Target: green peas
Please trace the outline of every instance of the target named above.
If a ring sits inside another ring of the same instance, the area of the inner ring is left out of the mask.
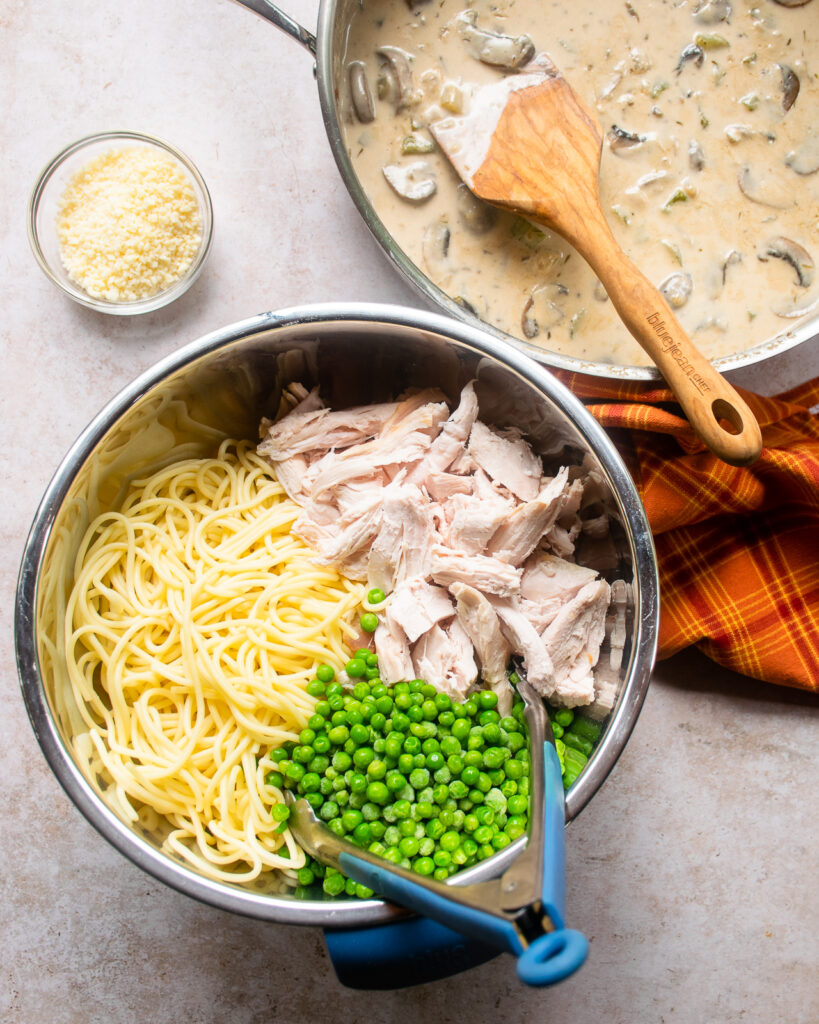
[[[397,761],[402,751],[403,745],[403,737],[401,733],[396,734],[391,732],[388,736],[385,742],[385,753],[387,757]]]
[[[498,703],[498,697],[496,693],[491,690],[480,691],[478,695],[478,703],[483,710],[496,708]]]
[[[318,733],[313,743],[313,748],[316,754],[326,754],[330,750],[332,745],[326,733]]]
[[[368,801],[378,805],[384,805],[390,800],[390,792],[387,786],[382,781],[373,781],[368,784],[366,792]]]
[[[377,711],[386,716],[392,711],[393,705],[393,699],[386,693],[379,695],[377,695],[376,704]]]
[[[429,722],[434,721],[438,716],[439,710],[435,701],[429,698],[428,698],[421,704],[421,711],[424,719]]]
[[[367,604],[376,605],[383,603],[387,597],[381,588],[372,588],[367,595]]]
[[[506,763],[505,770],[507,778],[513,780],[521,779],[525,772],[525,767],[519,760],[511,759]]]
[[[412,810],[412,806],[409,801],[405,799],[397,800],[393,806],[396,819],[397,820],[409,818]]]
[[[386,776],[387,770],[386,763],[382,760],[373,760],[367,767],[367,775],[370,780],[381,780]]]
[[[507,743],[507,748],[515,754],[524,748],[526,744],[526,737],[519,733],[513,733],[508,736]]]
[[[451,735],[442,737],[440,744],[440,751],[447,757],[458,754],[462,748],[459,740],[453,735]]]
[[[300,784],[300,792],[305,793],[318,792],[321,782],[321,778],[319,774],[315,772],[308,772],[303,777]]]
[[[464,759],[457,755],[450,755],[447,759],[447,766],[453,775],[459,775],[464,769],[466,763]]]
[[[573,723],[575,716],[574,711],[567,708],[557,710],[554,714],[554,721],[565,729]]]
[[[364,676],[367,667],[366,662],[361,658],[355,657],[348,660],[345,666],[345,671],[350,678],[358,678]]]
[[[337,896],[341,894],[345,887],[345,880],[343,875],[339,872],[335,871],[331,874],[329,868],[322,883],[323,891],[331,896]]]
[[[352,756],[353,762],[356,767],[362,770],[366,769],[375,757],[374,751],[368,747],[360,747],[354,751]]]
[[[265,776],[265,784],[279,789],[283,785],[284,777],[280,771],[270,771]]]
[[[370,634],[375,632],[379,624],[379,617],[374,613],[370,612],[366,612],[360,616],[360,626],[363,631]]]
[[[407,754],[414,755],[421,752],[421,741],[416,737],[411,735],[406,737],[403,746],[404,752]]]
[[[446,830],[446,827],[440,818],[435,818],[433,817],[426,821],[424,828],[426,835],[433,840],[439,840]]]
[[[325,684],[332,682],[335,678],[335,670],[330,664],[322,663],[317,666],[315,673],[318,680]]]
[[[397,764],[397,769],[403,774],[408,776],[415,766],[414,763],[414,757],[410,752],[400,754]]]
[[[459,780],[456,780],[450,783],[449,790],[451,795],[454,799],[459,800],[465,798],[468,792],[468,786],[463,782]]]
[[[477,767],[469,765],[463,769],[460,777],[462,782],[469,787],[474,786],[477,782],[480,774]]]
[[[354,724],[350,729],[349,736],[358,747],[370,740],[370,729],[362,724]]]
[[[298,884],[301,886],[307,887],[313,884],[316,878],[316,877],[313,871],[308,865],[298,870],[297,875]]]
[[[528,802],[527,797],[516,795],[510,797],[507,805],[509,814],[513,816],[518,816],[526,814],[528,807]]]
[[[359,772],[352,772],[348,783],[351,793],[365,793],[368,783],[366,776]]]
[[[383,713],[376,711],[371,717],[370,722],[371,728],[379,733],[383,732],[386,722],[386,718]]]
[[[399,843],[399,848],[404,856],[411,857],[416,856],[419,851],[419,841],[413,836],[409,836],[401,839]]]
[[[486,724],[482,729],[482,735],[484,740],[487,745],[492,746],[497,745],[501,740],[501,731],[499,726],[495,723]]]
[[[412,787],[417,790],[422,789],[429,784],[430,776],[430,772],[425,768],[417,768],[412,771],[409,777],[409,782]]]
[[[467,718],[458,718],[453,724],[451,728],[451,735],[459,741],[466,739],[469,735],[471,726]]]
[[[395,770],[387,771],[385,782],[389,790],[394,793],[400,792],[407,784],[407,778],[399,771]]]
[[[479,725],[484,726],[491,724],[498,724],[500,717],[496,711],[488,709],[480,712],[478,717]]]
[[[359,810],[350,809],[345,811],[341,816],[341,820],[344,827],[345,832],[350,833],[354,831],[363,821],[363,816]]]
[[[320,696],[324,696],[325,692],[325,684],[318,679],[316,679],[309,682],[306,687],[306,691],[309,695],[318,697]]]
[[[289,762],[285,772],[285,777],[294,782],[300,782],[306,772],[306,771],[303,765],[298,763]]]
[[[492,825],[495,818],[495,813],[489,805],[482,805],[477,807],[474,813],[476,819],[480,825]]]
[[[417,873],[423,876],[432,875],[434,868],[434,863],[432,859],[428,857],[419,857],[412,863],[412,869]]]
[[[486,768],[493,769],[498,769],[503,765],[507,758],[507,753],[503,748],[495,747],[491,747],[484,751],[483,763]]]
[[[321,807],[319,811],[319,817],[323,820],[327,822],[338,816],[339,812],[339,805],[333,800],[326,800]]]
[[[460,847],[460,837],[457,831],[451,830],[444,833],[440,838],[439,845],[442,850],[452,853]]]
[[[290,816],[290,807],[285,804],[277,804],[272,807],[271,814],[274,821],[281,822],[286,822]]]
[[[474,838],[475,842],[481,845],[491,842],[494,833],[491,827],[486,825],[482,825],[474,831]]]

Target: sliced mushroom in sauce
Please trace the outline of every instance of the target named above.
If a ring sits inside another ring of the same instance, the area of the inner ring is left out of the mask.
[[[729,21],[731,16],[732,10],[731,3],[727,0],[703,0],[697,7],[693,14],[694,19],[703,24],[710,25]]]
[[[688,147],[688,155],[689,165],[693,170],[702,171],[705,166],[705,155],[701,144],[695,140],[690,140]]]
[[[396,194],[407,201],[413,203],[421,203],[431,198],[437,190],[437,182],[433,167],[427,161],[416,161],[409,164],[397,164],[387,165],[382,168],[383,174],[388,183]]]
[[[760,260],[764,262],[771,258],[781,259],[792,267],[796,275],[797,284],[803,288],[808,288],[813,283],[814,271],[814,261],[805,248],[792,240],[782,236],[776,236],[767,240],[763,245],[757,255]]]
[[[362,61],[351,61],[349,67],[349,75],[350,91],[353,108],[359,122],[366,124],[375,120],[376,113],[373,95],[367,78],[366,67]]]
[[[648,136],[626,130],[613,123],[606,136],[611,152],[618,153],[641,145],[647,141]]]
[[[802,176],[807,176],[819,172],[819,134],[811,134],[798,149],[790,152],[786,155],[785,162],[788,167],[796,173]]]
[[[543,331],[547,331],[565,319],[566,312],[558,303],[569,294],[568,287],[559,283],[551,282],[534,288],[527,301],[522,313],[521,324],[524,335],[528,340],[538,336]]]
[[[457,187],[457,208],[460,222],[469,233],[475,235],[481,235],[491,230],[497,219],[497,209],[477,198],[465,184],[461,183]]]
[[[738,182],[741,192],[752,202],[775,209],[782,210],[787,209],[794,205],[794,198],[783,183],[775,177],[765,176],[747,165],[740,169],[738,176]]]
[[[437,220],[426,227],[423,237],[422,250],[424,261],[430,269],[438,269],[448,260],[451,235],[448,225],[443,220]]]
[[[780,62],[779,66],[782,78],[782,106],[786,112],[790,110],[797,98],[800,90],[800,79],[796,72],[788,65]]]
[[[486,30],[477,26],[477,11],[470,9],[461,13],[456,20],[459,34],[467,45],[471,54],[478,60],[485,64],[510,70],[516,70],[529,62],[535,56],[535,46],[529,35],[512,36]]]
[[[685,305],[693,290],[693,280],[690,274],[681,271],[670,274],[659,286],[659,290],[672,309],[678,309]]]
[[[704,60],[704,50],[697,44],[691,43],[682,50],[679,61],[675,68],[675,72],[679,75],[687,63],[693,63],[697,67],[702,67]]]
[[[385,77],[381,78],[383,92],[385,84],[388,91],[380,98],[389,98],[393,103],[396,114],[410,106],[415,100],[412,73],[410,68],[411,54],[397,47],[390,45],[386,45],[378,48],[375,53],[383,60],[385,68]]]

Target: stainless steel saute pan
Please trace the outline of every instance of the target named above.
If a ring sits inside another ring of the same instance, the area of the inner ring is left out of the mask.
[[[264,0],[235,0],[253,11],[299,42],[315,58],[315,71],[323,120],[332,151],[343,180],[364,221],[395,268],[428,302],[457,320],[476,326],[516,346],[533,358],[550,366],[606,378],[633,380],[660,379],[659,371],[654,366],[626,366],[583,360],[531,345],[479,320],[435,285],[401,249],[381,221],[360,183],[348,154],[342,131],[342,104],[346,38],[353,12],[358,9],[358,0],[321,0],[315,34],[300,24],[275,4]],[[714,364],[721,373],[768,359],[792,347],[819,336],[819,314],[802,323],[788,328],[775,338],[735,354],[714,360]]]

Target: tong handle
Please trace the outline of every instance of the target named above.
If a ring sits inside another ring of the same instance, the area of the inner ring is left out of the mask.
[[[347,875],[387,899],[432,919],[457,932],[518,955],[523,950],[513,924],[500,917],[460,901],[456,887],[442,885],[419,877],[417,881],[392,866],[383,866],[346,851],[339,853],[339,867]]]
[[[565,905],[565,808],[562,775],[559,759],[554,744],[548,741],[543,743],[543,769],[544,779],[542,897],[543,910],[555,926],[555,930],[535,938],[520,955],[517,964],[518,977],[530,986],[543,986],[557,983],[572,974],[585,962],[588,952],[588,942],[581,932],[564,927]]]

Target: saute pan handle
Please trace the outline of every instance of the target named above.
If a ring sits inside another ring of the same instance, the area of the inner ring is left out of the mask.
[[[291,36],[300,43],[315,57],[317,51],[315,35],[306,29],[286,14],[277,6],[267,0],[235,0],[235,2],[253,11],[270,22],[278,28]]]

